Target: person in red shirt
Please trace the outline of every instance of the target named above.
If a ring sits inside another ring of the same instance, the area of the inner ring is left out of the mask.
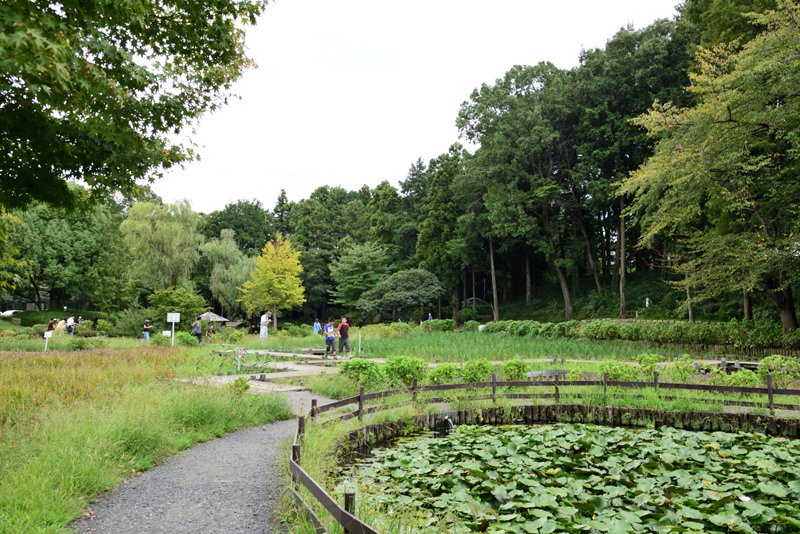
[[[339,335],[339,355],[345,355],[345,348],[348,356],[352,356],[350,343],[349,338],[349,333],[350,327],[349,322],[346,316],[342,316],[341,321],[337,328]]]

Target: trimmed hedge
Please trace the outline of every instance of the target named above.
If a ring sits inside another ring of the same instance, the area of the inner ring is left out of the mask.
[[[515,320],[491,322],[486,325],[485,333],[505,333],[511,335],[550,338],[562,337],[569,338],[583,338],[595,340],[619,340],[644,341],[660,344],[684,344],[727,345],[748,349],[777,348],[800,349],[800,332],[794,332],[784,335],[779,324],[760,321],[701,322],[671,321],[623,321],[611,319],[601,319],[583,322],[571,321],[556,323],[542,323],[530,320]]]

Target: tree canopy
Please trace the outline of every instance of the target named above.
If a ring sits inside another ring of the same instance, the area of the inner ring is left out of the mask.
[[[0,205],[15,207],[37,200],[68,206],[76,200],[67,183],[81,180],[95,196],[136,194],[141,184],[158,176],[161,171],[194,156],[191,150],[176,143],[174,134],[205,112],[216,109],[228,100],[232,84],[250,64],[244,52],[244,26],[253,24],[266,5],[266,0],[223,0],[199,3],[170,0],[54,2],[11,0],[0,3]]]
[[[268,310],[277,309],[289,309],[302,305],[305,300],[303,287],[300,277],[303,269],[299,259],[300,255],[292,246],[289,240],[278,233],[273,241],[267,242],[264,246],[261,255],[256,258],[255,268],[250,274],[250,278],[241,287],[241,300],[248,313],[255,314]]]

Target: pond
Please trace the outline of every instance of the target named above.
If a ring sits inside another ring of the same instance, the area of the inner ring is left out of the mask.
[[[399,441],[390,448],[373,449],[369,459],[343,470],[337,490],[358,491],[358,515],[381,531],[390,532],[728,532],[800,532],[800,441],[750,434],[696,432],[673,429],[633,429],[574,424],[524,426],[459,426],[446,438],[424,435]]]

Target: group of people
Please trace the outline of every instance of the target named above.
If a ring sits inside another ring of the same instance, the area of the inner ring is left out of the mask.
[[[83,324],[84,320],[82,316],[78,316],[77,321],[73,314],[67,317],[60,320],[55,317],[50,319],[47,326],[47,331],[51,331],[57,334],[64,332],[71,335],[75,332],[75,327]],[[92,327],[96,329],[100,317],[96,315],[92,322]]]
[[[191,327],[191,335],[197,338],[198,342],[201,343],[203,335],[202,332],[202,327],[201,316],[197,316]],[[147,317],[143,323],[142,331],[143,333],[143,343],[149,343],[150,339],[150,332],[153,326],[151,317]],[[215,331],[215,327],[213,322],[210,322],[205,334],[207,342],[212,342]]]
[[[346,354],[351,357],[352,353],[349,336],[350,330],[349,319],[342,315],[340,324],[336,327],[334,318],[329,318],[325,326],[321,325],[319,319],[315,319],[313,330],[314,334],[319,334],[323,336],[325,340],[325,353],[324,358],[332,357],[336,358],[340,355]],[[336,339],[339,339],[338,353],[336,350]]]

